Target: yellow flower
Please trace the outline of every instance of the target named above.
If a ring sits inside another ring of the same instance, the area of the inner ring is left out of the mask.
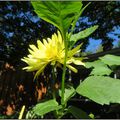
[[[35,75],[35,78],[43,71],[48,64],[54,65],[57,64],[57,65],[64,64],[65,53],[65,49],[64,40],[63,42],[62,37],[59,31],[58,30],[58,35],[54,34],[53,33],[51,40],[49,37],[47,40],[43,39],[43,43],[39,40],[37,40],[37,47],[34,45],[29,45],[30,49],[28,49],[30,53],[28,56],[23,58],[22,61],[26,62],[28,65],[28,66],[22,69],[26,69],[28,71],[37,71]],[[81,62],[81,58],[77,58],[73,56],[80,51],[81,44],[79,45],[73,49],[68,51],[68,54],[66,64],[68,68],[75,72],[78,72],[76,71],[78,70],[69,64],[73,63],[77,65],[85,65],[83,64],[85,63]]]

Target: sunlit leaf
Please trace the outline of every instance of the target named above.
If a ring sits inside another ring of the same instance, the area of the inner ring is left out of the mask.
[[[100,60],[97,60],[93,62],[87,62],[85,63],[85,67],[90,68],[90,67],[94,67],[91,73],[89,74],[94,75],[110,75],[112,72],[112,70],[108,68],[109,67]]]
[[[118,56],[107,54],[109,55],[106,55],[102,57],[100,57],[101,61],[110,66],[115,65],[120,65],[120,56]]]
[[[90,118],[95,119],[95,117],[93,113],[90,113],[89,116]]]
[[[69,86],[65,88],[64,99],[65,103],[66,102],[72,97],[73,97],[74,94],[75,96],[75,92],[76,92],[74,88],[71,86]],[[61,97],[61,90],[59,90],[59,94]]]
[[[98,25],[94,25],[96,26],[93,26],[84,30],[79,32],[80,33],[73,34],[70,39],[70,41],[72,45],[72,46],[79,40],[87,37],[93,33],[98,27]]]
[[[80,12],[82,8],[82,2],[80,1],[34,1],[32,2],[31,2],[34,8],[34,10],[40,18],[52,24],[62,31],[65,32],[67,32],[69,27],[76,17]]]
[[[42,116],[47,113],[55,110],[59,109],[59,107],[57,101],[53,100],[49,100],[47,101],[42,103],[38,103],[34,108],[33,106],[33,111],[36,115],[41,116]]]
[[[120,103],[120,81],[119,79],[109,78],[111,77],[97,76],[90,76],[81,83],[76,90],[78,94],[79,93],[81,95],[86,97],[96,102],[97,103],[101,104],[101,105],[105,104],[109,105],[111,103]]]

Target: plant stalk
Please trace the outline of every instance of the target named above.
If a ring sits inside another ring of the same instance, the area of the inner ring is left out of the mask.
[[[65,55],[63,68],[62,79],[61,93],[61,103],[64,107],[65,101],[64,103],[64,98],[65,86],[65,82],[66,68],[67,55],[68,51],[68,43],[66,38],[66,34],[63,32],[62,31],[63,41],[64,39],[65,51]]]

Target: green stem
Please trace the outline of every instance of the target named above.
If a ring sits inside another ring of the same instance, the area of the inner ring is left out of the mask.
[[[64,32],[62,32],[63,40],[64,40],[65,50],[65,55],[63,68],[62,79],[61,93],[61,103],[64,107],[65,102],[64,104],[64,98],[65,86],[65,82],[66,68],[67,55],[68,51],[68,43],[66,39],[66,36]]]

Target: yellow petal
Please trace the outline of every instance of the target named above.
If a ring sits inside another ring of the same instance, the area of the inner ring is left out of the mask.
[[[34,52],[38,51],[37,47],[34,45],[29,45],[30,47]]]
[[[29,71],[29,69],[33,68],[30,66],[28,66],[21,69]]]
[[[78,60],[75,60],[74,58],[73,63],[77,65],[81,65],[85,66],[85,65],[82,61]]]
[[[27,71],[34,71],[38,70],[43,66],[45,65],[41,63],[36,64],[38,63],[34,63],[24,68],[25,69],[27,69]]]
[[[47,41],[44,39],[43,40],[44,46],[47,47],[48,45]]]
[[[22,59],[23,61],[30,65],[37,62],[37,60],[35,59],[24,57],[24,59]]]
[[[67,67],[71,70],[76,73],[78,72],[77,69],[70,65],[67,65]]]
[[[85,67],[85,64],[78,58],[79,59],[76,58],[72,58],[72,62],[77,65],[84,65]]]
[[[57,31],[58,35],[58,40],[61,45],[62,43],[62,37],[59,31]]]
[[[79,45],[76,47],[69,51],[68,52],[68,57],[71,57],[76,54],[82,45],[81,43],[80,45]]]
[[[39,50],[45,49],[45,47],[41,41],[39,40],[37,40],[37,43]]]
[[[28,49],[29,53],[32,54],[35,52],[30,49]]]
[[[21,59],[23,62],[27,62],[27,59],[26,61],[25,57]]]
[[[49,44],[51,44],[52,40],[49,38],[47,38]]]
[[[27,57],[31,59],[32,58],[33,60],[33,55],[31,54],[30,53]]]
[[[52,36],[52,45],[54,46],[58,45],[56,44],[58,40],[57,38],[57,35],[55,34],[53,35]]]
[[[38,77],[43,71],[47,65],[48,64],[46,64],[42,66],[36,73],[34,77],[35,80],[37,76]]]

